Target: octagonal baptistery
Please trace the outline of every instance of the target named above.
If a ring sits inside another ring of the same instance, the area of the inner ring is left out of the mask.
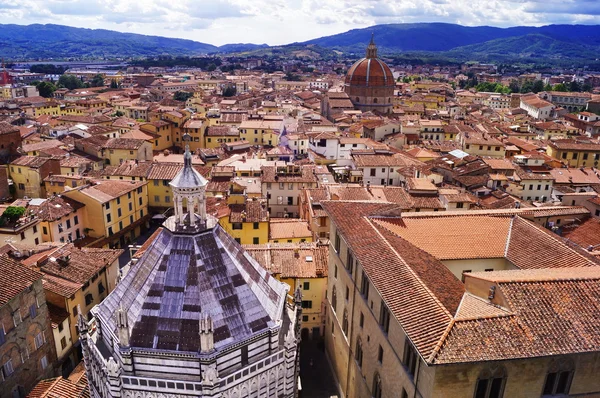
[[[344,91],[348,94],[355,108],[364,112],[369,111],[376,111],[382,113],[391,113],[393,108],[392,99],[394,94],[395,82],[392,72],[385,62],[378,58],[377,53],[377,47],[372,38],[366,50],[366,57],[361,59],[351,66],[346,75]]]
[[[95,398],[220,397],[294,397],[297,384],[297,351],[301,298],[298,293],[292,305],[287,299],[289,287],[275,279],[264,269],[220,226],[215,218],[206,214],[203,188],[206,181],[192,166],[189,151],[186,147],[184,168],[173,181],[176,202],[175,215],[166,220],[162,228],[144,246],[142,255],[104,301],[90,311],[94,315],[90,323],[80,316],[78,324],[91,395]],[[189,208],[184,211],[184,198]]]

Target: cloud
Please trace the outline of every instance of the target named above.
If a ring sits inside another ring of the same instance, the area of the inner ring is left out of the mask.
[[[600,23],[600,0],[404,0],[400,1],[378,0],[252,0],[213,0],[209,1],[187,0],[0,0],[0,20],[23,24],[51,22],[73,26],[109,29],[137,33],[180,37],[218,44],[233,42],[248,42],[282,44],[304,40],[384,23],[447,22],[472,26],[489,25],[503,27],[519,25],[542,25],[554,23]]]

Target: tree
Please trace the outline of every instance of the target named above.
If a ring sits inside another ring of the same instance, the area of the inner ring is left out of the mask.
[[[74,75],[66,74],[62,74],[64,75],[61,75],[58,81],[58,86],[60,87],[64,87],[70,90],[74,90],[75,89],[84,87],[84,85],[82,81]]]
[[[91,87],[101,87],[105,85],[104,78],[101,74],[96,74],[92,79],[90,82]]]
[[[207,66],[206,70],[210,72],[215,71],[217,67],[214,63],[212,63]]]
[[[531,81],[525,81],[521,87],[520,90],[521,93],[528,93],[533,91],[533,87],[534,83]]]
[[[544,84],[542,80],[536,80],[533,84],[532,90],[534,93],[538,93],[544,90]]]
[[[508,86],[511,92],[517,93],[520,92],[520,88],[519,84],[517,80],[512,80],[509,84],[509,86]]]
[[[46,98],[50,98],[52,97],[54,92],[57,88],[53,83],[49,82],[41,82],[36,85],[40,96]]]
[[[588,92],[592,91],[593,88],[591,84],[589,83],[584,83],[582,87],[582,91],[584,92]]]
[[[226,97],[230,97],[235,95],[236,93],[236,89],[233,87],[228,87],[223,90],[223,96]]]
[[[121,117],[125,115],[125,113],[121,111],[118,110],[112,115],[116,117]]]
[[[542,91],[552,91],[552,86],[548,83],[544,86],[544,90]]]
[[[574,92],[580,92],[581,90],[581,85],[575,80],[569,84],[569,91]]]
[[[110,87],[112,89],[118,89],[119,87],[118,82],[117,84],[116,80],[111,80]]]
[[[568,91],[567,86],[563,83],[559,83],[553,86],[553,91],[566,92]]]
[[[15,222],[16,221],[21,217],[23,216],[26,210],[24,207],[16,206],[8,206],[2,215],[3,218],[7,219],[11,222]]]
[[[177,101],[180,101],[185,102],[194,95],[192,94],[194,93],[182,91],[176,91],[174,94],[173,99]]]

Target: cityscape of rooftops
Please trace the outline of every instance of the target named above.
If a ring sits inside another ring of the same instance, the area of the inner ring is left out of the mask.
[[[410,398],[461,398],[600,397],[600,391],[600,177],[600,6],[595,0],[402,1],[218,0],[201,4],[192,1],[0,0],[0,398]]]

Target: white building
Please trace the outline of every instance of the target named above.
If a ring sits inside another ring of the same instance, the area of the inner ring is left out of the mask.
[[[92,310],[93,318],[89,324],[81,316],[78,323],[91,396],[95,398],[219,397],[295,397],[297,393],[298,334],[301,311],[301,295],[297,293],[294,304],[288,304],[288,286],[271,277],[239,244],[220,227],[216,219],[207,215],[205,205],[205,180],[191,165],[191,154],[186,150],[184,168],[171,183],[174,191],[175,211],[144,249],[144,253],[110,295]]]
[[[554,105],[551,103],[538,97],[536,94],[530,95],[522,96],[520,100],[520,108],[525,110],[530,117],[541,120],[546,120],[552,118],[554,114]]]

